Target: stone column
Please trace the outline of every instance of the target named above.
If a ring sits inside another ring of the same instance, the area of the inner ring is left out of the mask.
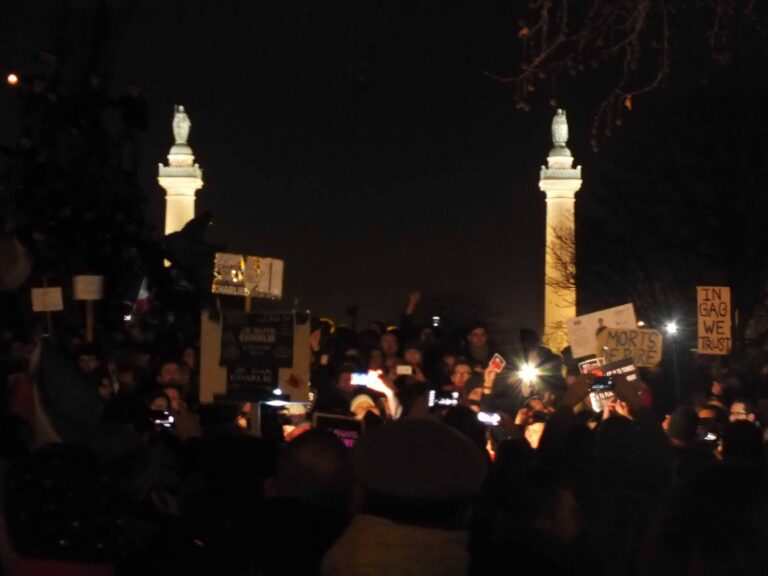
[[[168,166],[159,163],[158,182],[166,191],[165,235],[181,230],[186,223],[195,217],[195,192],[203,186],[202,171],[194,161],[194,155],[191,148],[187,143],[191,123],[185,111],[183,106],[176,106],[172,125],[175,141],[168,155]]]
[[[543,344],[558,353],[568,345],[566,321],[576,315],[575,254],[575,222],[574,215],[575,195],[582,185],[581,167],[573,167],[573,156],[567,147],[568,131],[565,111],[558,109],[552,123],[553,147],[547,159],[547,166],[541,168],[539,187],[545,193],[547,206],[545,258],[545,294],[544,323],[542,339]]]

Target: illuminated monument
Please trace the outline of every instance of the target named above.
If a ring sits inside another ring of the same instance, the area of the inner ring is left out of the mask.
[[[573,156],[567,147],[568,129],[565,111],[558,108],[552,123],[553,146],[547,159],[547,166],[541,168],[539,187],[546,195],[547,211],[546,226],[545,279],[545,300],[543,344],[558,353],[568,345],[566,321],[576,315],[575,256],[575,226],[574,213],[575,195],[582,185],[581,167],[573,167]]]
[[[191,124],[183,106],[176,106],[172,126],[175,142],[168,155],[168,166],[159,163],[158,182],[166,191],[165,234],[181,230],[186,223],[195,217],[195,192],[203,186],[202,171],[194,161],[194,155],[191,148],[187,142]]]

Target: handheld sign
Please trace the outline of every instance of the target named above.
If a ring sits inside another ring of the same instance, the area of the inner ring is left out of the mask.
[[[254,256],[250,256],[245,259],[244,279],[246,290],[246,295],[251,296],[278,299],[282,298],[283,272],[284,264],[282,260],[271,258],[263,258]]]
[[[656,330],[639,328],[629,329],[615,329],[609,328],[601,333],[599,340],[605,361],[609,363],[626,358],[631,358],[636,367],[654,367],[662,360],[662,350],[663,338],[661,333]]]
[[[46,288],[32,288],[31,294],[32,304],[32,308],[34,312],[50,312],[63,310],[63,306],[62,291],[61,287],[48,287]]]
[[[73,277],[73,300],[94,301],[103,299],[104,280],[104,276],[94,275],[79,275]]]
[[[699,354],[718,355],[726,355],[730,353],[732,343],[731,328],[731,296],[729,287],[707,286],[698,286],[697,291],[698,331],[698,350]]]
[[[633,303],[629,303],[624,305],[576,317],[567,321],[568,334],[573,358],[580,358],[596,354],[600,355],[598,341],[598,335],[606,329],[610,328],[621,329],[628,329],[635,328],[637,324]]]
[[[217,253],[215,257],[212,289],[213,293],[250,297],[277,299],[282,297],[283,276],[284,264],[282,260],[253,256],[245,256],[237,254]]]

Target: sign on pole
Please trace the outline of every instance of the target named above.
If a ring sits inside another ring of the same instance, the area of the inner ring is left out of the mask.
[[[282,295],[284,264],[282,260],[253,256],[245,256],[238,254],[219,253],[215,255],[212,293],[249,297],[255,297],[275,299],[280,299]]]
[[[256,388],[267,389],[270,393],[278,384],[279,368],[290,368],[293,364],[294,338],[294,314],[290,312],[270,312],[248,313],[227,310],[223,316],[220,364],[227,366],[228,392]]]
[[[631,358],[636,367],[654,367],[662,360],[662,350],[663,338],[661,333],[657,330],[640,328],[628,329],[617,329],[609,328],[601,333],[599,340],[605,361],[609,363],[626,358]]]
[[[73,277],[73,296],[74,300],[93,301],[103,299],[104,277],[99,275],[79,275]]]
[[[698,286],[697,291],[698,331],[698,350],[699,354],[718,355],[729,355],[732,346],[731,303],[730,287],[708,286]]]
[[[48,287],[46,288],[32,288],[31,292],[32,308],[34,312],[46,312],[59,311],[63,310],[63,306],[62,291],[61,287]]]
[[[635,328],[637,324],[633,303],[629,303],[624,305],[572,318],[567,321],[567,329],[573,358],[577,358],[597,354],[599,350],[598,335],[608,328],[627,329]]]

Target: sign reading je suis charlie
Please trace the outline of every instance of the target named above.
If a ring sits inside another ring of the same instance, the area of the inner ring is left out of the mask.
[[[228,310],[224,312],[222,319],[221,365],[227,366],[228,391],[239,391],[256,388],[272,390],[278,384],[278,368],[289,368],[293,363],[294,329],[295,320],[293,312],[265,312],[247,313],[243,311]]]

